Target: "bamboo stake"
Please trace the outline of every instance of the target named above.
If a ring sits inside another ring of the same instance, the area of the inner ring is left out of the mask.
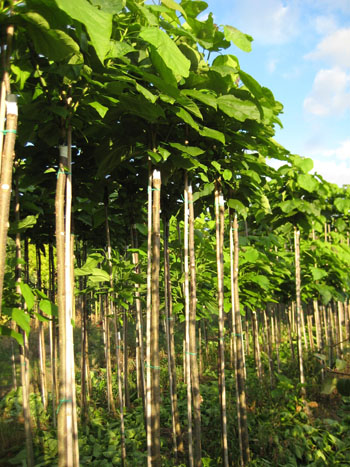
[[[161,178],[159,170],[153,170],[153,194],[152,217],[152,224],[153,228],[152,235],[152,285],[151,289],[152,295],[151,320],[150,364],[151,374],[151,416],[152,448],[151,452],[152,456],[152,466],[157,467],[161,465],[160,450],[160,394],[159,339],[159,283],[160,261],[160,200]]]
[[[184,454],[184,449],[179,418],[177,399],[176,365],[175,358],[174,322],[174,318],[172,310],[172,293],[170,275],[169,244],[168,246],[169,230],[169,221],[164,219],[164,276],[165,298],[166,324],[168,359],[169,383],[171,401],[173,433],[174,441],[174,449],[175,461],[179,453],[182,457]]]
[[[185,172],[184,206],[184,272],[185,276],[184,281],[185,309],[185,349],[186,371],[187,399],[188,436],[188,455],[189,467],[194,467],[193,445],[192,424],[192,405],[191,382],[190,346],[190,304],[189,281],[189,219],[188,196],[188,185],[187,172]]]
[[[29,401],[29,370],[30,366],[29,357],[29,348],[27,335],[24,331],[20,331],[23,337],[23,345],[20,349],[20,367],[22,390],[22,402],[24,423],[26,448],[26,459],[28,467],[34,467],[33,437],[32,430],[31,412]],[[22,256],[21,249],[21,240],[20,233],[16,232],[16,265],[15,269],[16,285],[16,293],[21,297],[21,291],[20,284],[22,281],[22,265],[20,260]],[[15,219],[18,223],[20,219],[20,207],[18,183],[18,179],[16,176],[15,193]]]
[[[148,224],[147,247],[147,293],[146,316],[146,369],[147,367],[146,376],[146,426],[147,448],[147,463],[148,467],[152,467],[152,442],[151,419],[151,358],[150,354],[151,344],[151,288],[152,266],[152,185],[153,181],[152,177],[151,164],[150,159],[148,162],[149,166],[148,168],[149,172],[148,179]]]
[[[260,352],[259,333],[259,327],[257,318],[257,314],[254,310],[252,313],[252,322],[253,334],[254,352],[255,362],[258,379],[261,381],[262,379],[262,373],[261,356]]]
[[[191,370],[191,379],[193,396],[194,418],[194,465],[197,467],[201,467],[201,460],[202,456],[201,451],[201,412],[200,407],[201,401],[198,366],[197,356],[196,323],[196,310],[197,306],[196,289],[196,273],[195,254],[194,231],[194,207],[192,189],[192,185],[188,183],[188,197],[189,219],[189,244],[190,276],[190,305],[189,328],[189,336],[190,334],[189,346]]]
[[[243,466],[249,464],[250,456],[247,417],[247,413],[244,370],[243,348],[242,341],[242,327],[239,303],[238,278],[239,266],[239,247],[238,224],[237,214],[235,212],[231,226],[232,234],[231,257],[231,284],[232,290],[231,297],[234,316],[235,327],[234,331],[235,335],[234,344],[235,367],[237,402],[238,427],[240,444],[241,464]]]
[[[15,154],[14,150],[17,127],[18,110],[17,105],[17,95],[11,94],[7,97],[6,106],[6,125],[4,146],[2,156],[2,162],[0,178],[0,314],[1,316],[4,278],[6,259],[6,246],[9,223],[9,214],[11,193],[12,179],[13,163]]]
[[[224,304],[223,281],[224,276],[223,271],[223,247],[224,225],[224,201],[220,187],[217,181],[215,191],[215,209],[216,231],[216,256],[217,270],[218,292],[218,324],[219,328],[218,351],[219,390],[221,410],[221,444],[223,456],[223,464],[225,467],[229,465],[228,456],[227,424],[226,403],[225,368],[224,341]]]

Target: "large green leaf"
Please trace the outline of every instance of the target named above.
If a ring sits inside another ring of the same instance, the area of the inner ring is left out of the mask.
[[[245,219],[247,215],[247,209],[243,204],[242,202],[236,199],[229,199],[227,202],[228,206],[239,214],[241,214]]]
[[[206,2],[198,0],[184,0],[186,1],[181,0],[181,5],[186,12],[187,15],[193,18],[195,18],[203,11],[208,8],[208,4]]]
[[[26,303],[28,311],[31,311],[34,305],[35,301],[35,297],[29,285],[22,282],[20,284],[21,293]]]
[[[225,39],[229,41],[231,41],[238,47],[242,50],[246,52],[250,52],[251,50],[251,43],[254,39],[252,37],[248,35],[243,33],[236,28],[228,25],[224,25],[224,31]]]
[[[316,281],[320,280],[328,275],[327,271],[324,270],[316,267],[310,267],[310,268],[312,275],[314,281]]]
[[[206,137],[217,140],[223,144],[225,144],[225,134],[219,131],[208,127],[202,126],[201,125],[199,132],[200,135]]]
[[[317,190],[319,184],[315,177],[310,174],[299,174],[297,178],[300,187],[309,192],[313,192]]]
[[[27,23],[27,30],[33,42],[35,48],[38,53],[42,54],[51,59],[57,61],[68,60],[75,56],[74,63],[82,63],[83,61],[79,46],[67,33],[59,29],[51,29],[49,24],[44,17],[35,12],[28,12],[22,17]]]
[[[256,98],[259,99],[263,98],[264,96],[263,88],[261,86],[253,77],[246,73],[241,70],[240,69],[239,74],[239,75],[243,83]]]
[[[181,52],[172,39],[161,29],[153,27],[145,27],[141,29],[140,36],[141,38],[150,44],[155,48],[167,67],[176,75],[187,77],[189,76],[190,62]]]
[[[100,10],[92,5],[86,0],[55,0],[57,6],[74,19],[80,22],[85,26],[97,55],[102,63],[103,62],[107,53],[110,49],[110,39],[112,31],[112,25],[113,15],[103,10]]]
[[[233,95],[223,95],[218,98],[217,101],[219,109],[223,111],[227,115],[236,119],[241,122],[243,122],[247,119],[256,120],[260,120],[260,113],[255,103],[249,100],[242,100],[238,98]]]
[[[58,306],[49,300],[47,299],[42,299],[39,304],[39,307],[41,311],[50,316],[58,316]]]
[[[16,323],[19,326],[27,333],[25,334],[29,334],[30,330],[30,315],[23,310],[18,308],[13,308],[12,311],[12,318]]]
[[[198,156],[204,153],[205,151],[200,148],[191,146],[186,146],[179,143],[169,143],[170,146],[180,151],[188,154],[194,157]]]
[[[178,11],[185,17],[186,17],[186,13],[182,6],[173,0],[161,0],[162,4],[166,5],[169,8]]]
[[[93,281],[94,282],[103,282],[110,281],[110,277],[108,273],[107,272],[103,270],[98,268],[94,268],[92,271],[92,273],[89,279]]]
[[[259,253],[255,248],[251,247],[247,247],[242,255],[243,259],[248,262],[253,263],[254,263],[257,261],[259,257]]]
[[[181,93],[189,96],[209,106],[214,108],[216,111],[217,107],[216,96],[207,92],[200,91],[195,89],[185,89],[181,90]]]
[[[312,160],[313,159],[301,157],[296,155],[290,156],[294,166],[295,165],[298,168],[305,174],[309,172],[309,171],[313,169],[314,164]]]
[[[337,210],[345,214],[346,215],[349,213],[350,209],[350,199],[346,198],[336,198],[334,201],[334,205],[336,206]]]
[[[26,229],[31,228],[37,223],[37,219],[38,215],[30,215],[25,217],[25,218],[18,221],[13,222],[10,226],[9,233],[12,234],[19,232],[24,232]]]

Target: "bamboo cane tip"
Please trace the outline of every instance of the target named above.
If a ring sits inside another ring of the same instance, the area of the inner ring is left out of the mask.
[[[161,176],[160,171],[159,171],[155,169],[154,168],[153,175],[153,179],[159,179],[160,181]]]

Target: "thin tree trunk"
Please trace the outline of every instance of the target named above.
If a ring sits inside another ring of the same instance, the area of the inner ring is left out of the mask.
[[[287,322],[288,328],[289,341],[290,343],[291,353],[293,361],[295,360],[295,353],[293,341],[293,326],[292,322],[294,314],[294,301],[289,307],[287,315],[288,324]]]
[[[160,385],[159,332],[159,284],[160,262],[160,198],[161,180],[159,171],[153,170],[153,193],[152,216],[152,224],[153,228],[152,235],[152,270],[151,293],[151,330],[150,355],[151,383],[151,458],[151,466],[157,467],[161,465],[160,448]]]
[[[27,334],[23,331],[21,331],[23,338],[23,345],[20,350],[20,366],[22,390],[22,402],[24,423],[26,448],[26,455],[27,467],[34,467],[33,437],[30,406],[29,401],[29,370],[30,366],[29,359],[29,348]],[[16,284],[16,291],[19,297],[21,294],[20,284],[22,280],[21,247],[21,242],[20,233],[16,233],[16,266],[15,270]],[[20,219],[20,204],[19,197],[18,180],[16,180],[15,189],[15,219],[18,223]]]
[[[110,302],[109,298],[106,294],[104,298],[105,303],[104,310],[104,318],[105,344],[106,370],[107,382],[107,392],[108,406],[108,410],[111,414],[115,415],[116,412],[114,400],[112,388],[112,372],[111,363],[110,340],[110,332],[109,321],[110,321],[109,317],[112,313],[110,307]]]
[[[215,209],[216,231],[216,256],[217,270],[218,292],[218,325],[219,329],[218,350],[219,385],[219,391],[221,411],[221,441],[223,464],[225,467],[229,465],[228,456],[227,424],[226,401],[225,369],[224,338],[224,290],[223,285],[224,273],[223,269],[224,265],[223,260],[224,219],[224,201],[219,184],[217,182],[215,192]]]
[[[310,350],[313,351],[314,351],[314,347],[313,328],[313,323],[312,316],[308,311],[307,316],[307,323],[309,340]]]
[[[73,299],[71,279],[71,197],[71,174],[64,172],[71,170],[71,155],[70,132],[69,130],[68,146],[60,146],[60,158],[56,192],[56,233],[57,267],[57,284],[59,316],[60,384],[60,393],[58,409],[58,467],[78,467],[79,463],[78,438],[76,423],[75,385],[74,368],[74,352],[72,319],[73,315]],[[66,188],[66,212],[64,212],[65,190]]]
[[[51,382],[52,409],[53,415],[53,426],[57,428],[56,411],[57,395],[58,391],[57,384],[58,379],[57,376],[57,370],[56,359],[57,355],[56,336],[56,317],[52,316],[49,322],[50,353]],[[51,242],[49,245],[49,297],[52,302],[55,302],[55,270],[54,261],[53,246]]]
[[[189,220],[188,197],[188,176],[186,171],[185,174],[184,205],[184,284],[185,306],[185,351],[184,355],[186,362],[186,379],[185,379],[187,387],[187,407],[188,429],[188,445],[189,467],[193,467],[194,465],[193,445],[192,422],[192,404],[191,381],[190,343],[190,302],[189,279]]]
[[[6,123],[5,138],[3,152],[0,156],[2,160],[1,164],[0,183],[0,269],[0,316],[2,309],[2,302],[6,256],[6,247],[8,227],[12,180],[13,163],[15,154],[15,142],[17,127],[18,110],[17,107],[17,96],[11,93],[7,98],[6,107]]]
[[[136,328],[137,350],[137,362],[139,370],[138,373],[137,386],[138,384],[138,397],[141,397],[144,410],[145,411],[146,404],[145,401],[145,379],[144,356],[144,346],[143,342],[142,321],[142,311],[139,288],[139,284],[135,283],[136,311]],[[131,233],[132,247],[138,250],[138,244],[137,233],[134,227],[131,227]],[[135,267],[135,273],[140,275],[139,258],[138,252],[134,252],[132,256]]]
[[[260,352],[259,335],[259,327],[258,323],[257,314],[254,310],[252,313],[252,324],[253,332],[254,352],[255,362],[258,379],[261,381],[262,379],[262,373],[261,356]]]
[[[302,308],[301,299],[301,289],[300,266],[300,231],[295,228],[294,232],[295,250],[295,265],[296,297],[296,313],[297,335],[298,351],[299,373],[299,377],[301,385],[301,393],[304,398],[306,395],[305,386],[305,381],[303,359],[302,336],[302,327],[301,329],[302,321],[302,317],[301,316],[303,312]]]
[[[197,355],[196,324],[196,310],[197,306],[196,289],[196,275],[195,254],[194,231],[194,209],[193,202],[192,185],[188,184],[188,191],[189,225],[189,234],[190,286],[190,305],[189,328],[189,346],[191,370],[191,378],[193,398],[194,416],[194,465],[197,467],[201,467],[201,412],[200,407],[201,401]]]
[[[337,303],[338,318],[339,336],[339,348],[340,358],[342,358],[344,346],[343,341],[343,330],[344,322],[343,303],[339,301]]]
[[[264,324],[267,342],[267,348],[269,371],[270,379],[270,383],[271,389],[274,385],[274,370],[273,357],[272,342],[271,335],[271,331],[268,320],[268,311],[264,309],[263,313],[264,315]]]
[[[178,410],[177,397],[176,364],[174,330],[174,317],[172,311],[172,295],[170,275],[169,244],[168,246],[169,232],[169,222],[166,218],[164,221],[164,270],[165,306],[167,326],[166,325],[168,358],[169,383],[172,414],[172,420],[174,444],[174,450],[175,460],[176,462],[178,453],[183,457],[184,455],[184,449],[180,423]]]
[[[25,433],[26,447],[26,452],[27,454],[26,459],[28,467],[34,467],[33,437],[32,432],[31,414],[30,410],[29,397],[29,363],[28,352],[29,354],[28,340],[25,332],[22,332],[23,339],[23,343],[22,350],[20,354],[21,371],[22,393],[22,398],[23,412]]]
[[[250,460],[249,439],[248,435],[247,414],[244,364],[242,338],[242,327],[239,303],[238,278],[239,266],[239,248],[238,225],[237,214],[235,214],[231,226],[232,233],[231,248],[231,275],[232,277],[231,286],[233,290],[232,297],[232,306],[234,314],[234,320],[235,324],[234,337],[235,373],[236,381],[237,403],[238,426],[240,443],[241,461],[241,465],[244,466],[248,464]]]
[[[114,321],[115,335],[116,350],[117,370],[118,389],[119,397],[120,420],[121,442],[121,455],[122,467],[124,467],[126,462],[126,453],[125,434],[124,411],[123,385],[121,372],[120,353],[120,347],[121,343],[120,334],[117,323],[117,311],[115,309],[113,323]]]
[[[152,467],[152,410],[151,373],[151,319],[152,295],[151,291],[152,285],[152,188],[153,180],[150,159],[148,165],[148,224],[147,247],[147,293],[146,316],[146,369],[147,367],[146,376],[146,426],[147,448],[147,463],[148,467]]]
[[[47,392],[46,369],[46,355],[45,338],[45,334],[44,323],[39,319],[39,327],[38,342],[39,356],[40,382],[42,403],[45,411],[47,408],[48,401]],[[40,248],[36,243],[36,257],[37,279],[37,287],[40,291],[42,290],[41,269],[41,255]],[[38,308],[38,314],[42,316],[42,314]]]
[[[317,300],[313,300],[313,307],[315,323],[316,331],[316,345],[318,352],[323,346],[323,342],[321,324],[319,309],[318,302]]]
[[[124,308],[123,315],[123,352],[124,362],[123,367],[124,389],[124,395],[125,407],[130,410],[129,382],[128,381],[129,372],[128,363],[128,347],[127,340],[128,322],[128,318],[126,310]]]

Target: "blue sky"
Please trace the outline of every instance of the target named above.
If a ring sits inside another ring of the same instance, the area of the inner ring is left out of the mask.
[[[350,0],[206,0],[210,7],[204,13],[213,12],[215,23],[232,25],[253,37],[252,52],[244,53],[233,47],[226,52],[236,55],[242,69],[250,74],[263,85],[271,89],[275,96],[284,106],[284,112],[281,117],[284,128],[276,132],[276,140],[293,153],[313,158],[315,170],[327,180],[339,184],[350,184]]]

